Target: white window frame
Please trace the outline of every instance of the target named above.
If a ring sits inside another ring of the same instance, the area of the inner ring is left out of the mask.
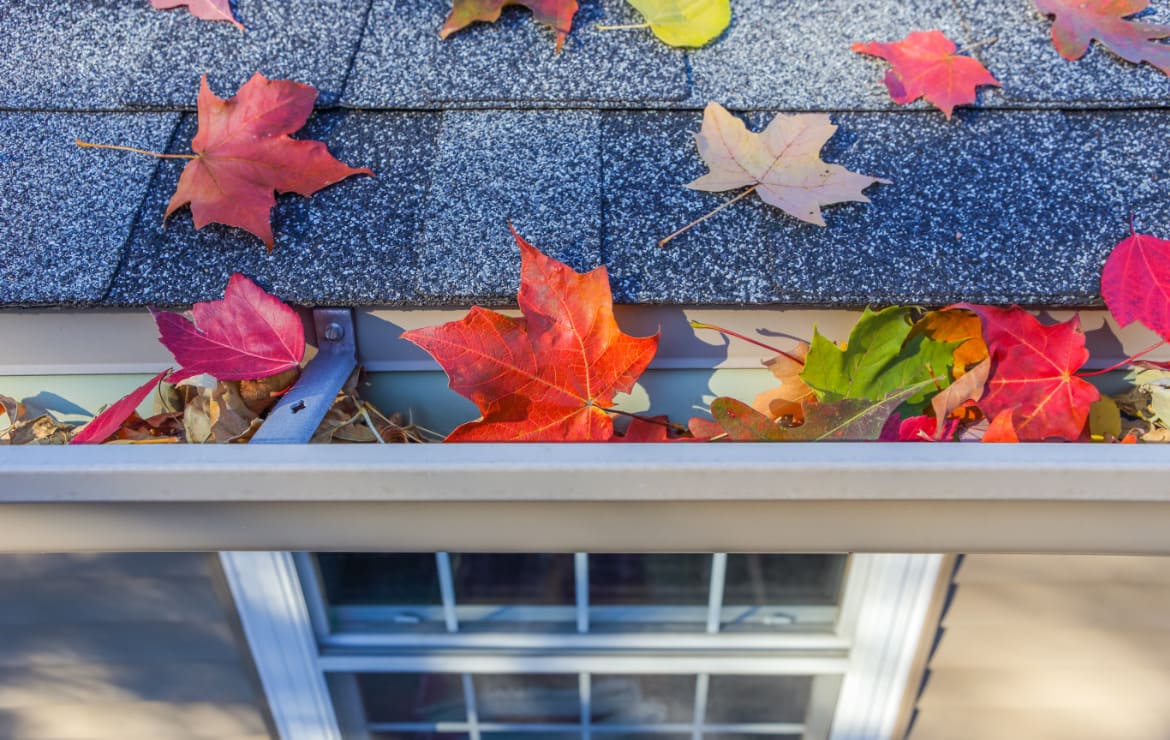
[[[936,554],[853,554],[850,564],[836,634],[822,636],[775,633],[723,634],[718,638],[782,647],[837,644],[844,647],[847,658],[783,658],[786,673],[842,675],[831,727],[804,727],[805,737],[833,740],[891,740],[899,713],[944,557]],[[308,556],[286,552],[220,552],[220,556],[269,705],[281,740],[364,740],[351,735],[343,739],[337,714],[360,712],[360,706],[334,706],[325,676],[328,671],[332,680],[346,681],[343,671],[384,668],[385,658],[371,659],[363,666],[363,656],[320,655],[318,643],[332,638],[321,630],[327,620],[324,614],[310,615],[310,604],[323,604],[321,599],[307,599],[297,567],[298,558],[307,565]],[[661,672],[661,661],[648,671],[635,655],[621,662],[608,657],[594,665],[576,658],[571,666],[550,657],[542,668],[548,672],[579,672],[583,714],[587,714],[589,672],[622,673]],[[778,673],[776,665],[767,666],[767,657],[729,660],[714,656],[703,660],[681,659],[676,672],[699,674],[697,692],[703,693],[702,680],[712,673]],[[510,664],[487,655],[469,663],[466,658],[451,666],[407,656],[394,666],[396,670],[434,670],[441,668],[464,673],[507,671]],[[722,610],[713,585],[708,619],[717,626]],[[621,636],[643,644],[654,635]],[[457,625],[453,609],[447,612],[448,629]],[[587,557],[577,553],[576,568],[587,567]],[[812,691],[838,690],[824,681]],[[543,638],[538,635],[518,637],[520,642]],[[569,634],[544,637],[563,641]],[[784,729],[760,726],[760,731]],[[496,642],[501,635],[487,635]]]

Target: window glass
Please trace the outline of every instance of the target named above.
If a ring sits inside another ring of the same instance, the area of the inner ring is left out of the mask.
[[[466,722],[467,716],[461,677],[457,674],[380,673],[376,674],[357,674],[356,678],[368,723],[415,723]]]
[[[466,733],[424,732],[412,731],[414,732],[403,731],[405,732],[376,732],[369,735],[370,740],[469,740],[470,736]]]
[[[591,721],[596,724],[655,724],[688,723],[693,721],[696,680],[694,675],[595,675],[591,679]]]
[[[401,605],[410,604],[441,605],[434,553],[385,554],[339,553],[318,553],[317,560],[328,603],[334,606],[362,604],[367,605]]]
[[[468,605],[574,605],[575,595],[573,557],[564,554],[451,554],[456,603]]]
[[[547,674],[514,674],[510,675],[478,674],[471,677],[475,691],[478,715],[481,722],[562,724],[579,724],[581,717],[579,694],[579,680],[577,675]]]
[[[594,554],[589,556],[589,589],[591,605],[689,605],[704,606],[708,603],[710,584],[711,556],[703,554]]]
[[[846,555],[730,554],[728,558],[723,605],[834,605],[838,603]]]
[[[790,723],[800,723],[804,722],[811,692],[812,678],[807,676],[760,676],[712,675],[710,678],[706,717],[706,724],[759,723],[773,722]]]

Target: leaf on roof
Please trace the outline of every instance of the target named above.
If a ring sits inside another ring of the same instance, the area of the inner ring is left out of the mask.
[[[197,103],[199,127],[191,146],[195,154],[182,172],[179,183],[167,207],[167,217],[183,206],[190,205],[196,229],[213,222],[243,228],[261,238],[271,251],[274,245],[269,213],[275,204],[274,192],[294,192],[307,197],[325,187],[356,174],[374,174],[370,169],[349,167],[331,156],[323,142],[292,139],[289,135],[303,126],[311,113],[318,92],[313,87],[286,80],[269,80],[258,72],[228,101],[211,92],[204,74]]]
[[[976,102],[976,87],[984,85],[1000,86],[1000,82],[976,59],[958,54],[956,45],[939,30],[911,32],[903,41],[890,43],[874,42],[854,43],[851,48],[855,52],[876,56],[888,61],[893,67],[886,74],[884,81],[893,100],[900,104],[906,104],[923,97],[942,111],[949,121],[955,106]]]
[[[805,222],[825,226],[820,206],[849,201],[868,202],[862,191],[875,183],[890,184],[888,180],[857,174],[839,165],[823,162],[819,152],[837,129],[827,114],[777,114],[761,133],[750,132],[742,120],[734,116],[718,103],[710,102],[705,108],[701,130],[695,137],[699,153],[711,171],[684,186],[696,190],[718,192],[747,186],[748,190],[658,242],[662,246],[723,208],[755,191],[763,201]]]
[[[448,441],[605,441],[613,437],[613,423],[608,412],[616,392],[629,393],[657,350],[658,336],[639,338],[621,332],[614,317],[608,275],[603,266],[582,275],[542,253],[513,232],[521,254],[521,275],[518,302],[524,317],[514,318],[476,306],[460,321],[405,332],[402,336],[430,353],[448,374],[451,388],[476,403],[483,418],[463,424],[448,436]]]
[[[1170,76],[1170,45],[1158,43],[1158,40],[1170,37],[1170,25],[1147,23],[1125,19],[1146,9],[1149,4],[1146,0],[1035,0],[1036,7],[1043,14],[1053,16],[1052,37],[1053,44],[1062,57],[1068,60],[1077,60],[1084,56],[1094,39],[1119,57],[1132,63],[1146,62]]]
[[[644,16],[652,31],[659,39],[671,46],[697,48],[705,45],[723,33],[731,21],[730,0],[627,0],[636,10]]]
[[[451,34],[468,26],[476,21],[495,22],[499,18],[503,7],[510,5],[521,5],[530,9],[535,20],[552,28],[556,33],[556,53],[560,52],[567,34],[571,31],[573,17],[579,8],[576,0],[454,0],[452,9],[439,32],[440,37],[445,39]]]
[[[167,380],[174,383],[206,373],[221,381],[252,380],[277,375],[297,367],[304,356],[305,342],[302,322],[294,310],[238,272],[230,277],[223,300],[195,303],[191,311],[194,322],[179,313],[151,310],[160,331],[160,340],[174,356],[181,368]]]
[[[246,28],[237,20],[232,11],[228,0],[150,0],[151,6],[157,9],[171,9],[185,6],[191,14],[201,19],[208,20],[230,22],[242,31]]]
[[[1134,232],[1130,236],[1116,245],[1105,262],[1101,278],[1101,293],[1110,312],[1122,327],[1137,321],[1166,340],[1170,340],[1170,241]]]

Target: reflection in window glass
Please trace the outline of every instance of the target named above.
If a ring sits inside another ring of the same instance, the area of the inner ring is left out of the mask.
[[[573,558],[570,554],[451,554],[456,605],[573,605],[575,597]]]
[[[750,676],[712,675],[710,679],[706,718],[707,724],[754,723],[769,722],[802,723],[805,718],[811,692],[812,678],[807,676]]]
[[[590,554],[589,559],[589,589],[591,605],[706,605],[709,596],[710,584],[711,556],[703,554]]]
[[[728,560],[723,602],[725,606],[756,605],[834,605],[838,603],[846,559],[846,555],[735,554],[730,554]]]
[[[591,681],[591,704],[592,722],[598,724],[642,724],[691,723],[693,719],[696,680],[694,675],[628,675],[624,676],[604,675],[593,675]]]
[[[368,605],[440,605],[441,601],[434,554],[428,553],[390,554],[318,553],[317,560],[328,602],[332,606],[363,604]]]
[[[493,675],[484,674],[472,676],[476,697],[479,720],[486,722],[528,723],[565,723],[576,724],[580,723],[579,680],[576,675],[541,674]]]
[[[357,674],[356,678],[368,721],[372,723],[437,722],[466,722],[467,716],[461,679],[458,674],[384,674]]]

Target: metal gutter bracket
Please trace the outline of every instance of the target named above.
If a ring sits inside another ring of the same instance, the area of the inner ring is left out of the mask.
[[[357,365],[355,333],[352,310],[343,308],[320,308],[313,310],[318,352],[305,368],[298,380],[270,412],[266,419],[249,444],[300,444],[309,442],[339,392]]]

